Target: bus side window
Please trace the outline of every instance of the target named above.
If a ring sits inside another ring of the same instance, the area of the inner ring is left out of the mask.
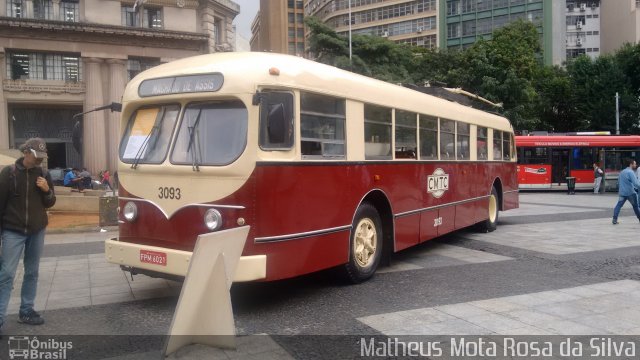
[[[294,136],[293,94],[285,92],[262,92],[260,96],[260,148],[267,150],[288,150],[293,146]]]

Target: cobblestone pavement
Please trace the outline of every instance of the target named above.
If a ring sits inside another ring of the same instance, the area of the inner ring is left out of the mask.
[[[336,281],[329,271],[286,281],[234,285],[232,292],[239,347],[238,351],[227,351],[194,345],[175,354],[172,358],[305,358],[304,352],[287,340],[286,336],[309,335],[470,335],[640,335],[640,310],[636,309],[640,294],[640,225],[628,206],[622,211],[620,225],[611,225],[612,210],[617,196],[585,193],[569,196],[563,193],[522,193],[520,209],[501,213],[498,230],[487,234],[464,230],[394,255],[391,266],[382,268],[372,280],[356,286],[346,286]],[[167,332],[180,289],[180,283],[138,276],[132,281],[117,266],[104,262],[102,240],[116,234],[110,233],[54,234],[47,236],[36,305],[47,319],[45,326],[35,328],[17,324],[9,317],[4,333],[64,335],[162,335]],[[127,359],[158,358],[162,341],[151,341],[146,345],[108,347],[98,358]],[[14,291],[9,311],[15,313],[20,302]],[[19,273],[15,286],[19,288],[21,277]]]

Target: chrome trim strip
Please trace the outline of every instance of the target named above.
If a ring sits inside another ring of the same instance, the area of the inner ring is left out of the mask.
[[[396,218],[408,216],[427,211],[463,204],[488,198],[491,196],[489,195],[484,196],[463,200],[434,206],[420,209],[413,210],[401,213],[395,214],[394,217]]]
[[[516,193],[520,191],[518,190],[512,190],[510,191],[504,191],[503,194],[512,193]]]
[[[295,240],[306,238],[319,235],[325,235],[343,231],[350,230],[352,225],[343,226],[325,229],[306,232],[276,236],[255,238],[253,243],[266,243],[286,241]]]
[[[227,205],[207,204],[195,203],[191,203],[193,204],[188,204],[181,207],[177,209],[174,213],[175,214],[181,210],[190,207],[196,207],[215,208],[230,209],[243,210],[246,208],[243,206]],[[167,213],[156,203],[147,199],[143,199],[123,197],[119,197],[119,199],[126,201],[142,202],[150,204],[154,206],[163,213],[166,219],[169,220],[173,215],[170,218]]]

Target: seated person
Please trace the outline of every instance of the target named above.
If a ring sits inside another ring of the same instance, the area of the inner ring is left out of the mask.
[[[81,192],[85,191],[84,190],[83,182],[83,178],[82,178],[78,176],[77,177],[78,169],[74,168],[65,175],[64,180],[64,186],[66,187],[70,187],[78,189]]]

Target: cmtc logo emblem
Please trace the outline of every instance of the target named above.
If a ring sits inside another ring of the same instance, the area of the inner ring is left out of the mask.
[[[443,169],[439,168],[434,171],[433,175],[428,176],[428,180],[427,187],[428,193],[432,194],[435,198],[439,198],[443,196],[446,191],[449,190],[449,175],[445,173]]]

